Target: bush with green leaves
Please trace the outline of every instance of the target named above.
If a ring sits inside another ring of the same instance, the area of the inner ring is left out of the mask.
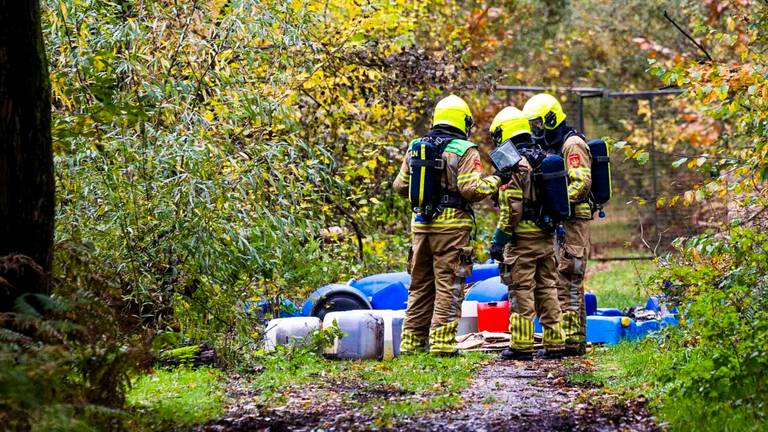
[[[274,304],[282,297],[300,300],[320,285],[402,265],[405,245],[399,235],[391,242],[384,233],[365,237],[369,228],[383,226],[392,231],[402,228],[402,203],[389,193],[388,180],[400,165],[400,143],[426,103],[434,82],[448,82],[456,73],[437,71],[452,64],[415,46],[414,24],[424,7],[413,10],[406,1],[363,9],[352,2],[328,4],[274,1],[117,2],[50,0],[43,9],[43,27],[50,61],[53,102],[53,131],[57,184],[57,240],[86,244],[98,260],[113,270],[133,316],[154,329],[181,331],[196,341],[213,342],[227,365],[240,354],[255,351],[261,327],[245,304],[266,299]],[[340,238],[324,235],[337,227]]]
[[[768,247],[768,233],[760,230],[735,226],[724,233],[697,237],[679,244],[681,256],[662,268],[655,278],[666,294],[680,309],[681,326],[674,338],[667,339],[663,349],[667,354],[666,367],[656,371],[656,377],[667,389],[662,411],[677,429],[716,430],[762,430],[768,423],[768,377],[765,373],[768,368]]]
[[[111,430],[120,428],[126,416],[123,410],[126,392],[133,376],[149,367],[151,363],[150,344],[152,332],[129,312],[133,306],[122,298],[117,278],[102,267],[95,264],[85,248],[70,244],[61,244],[56,248],[55,275],[52,285],[54,295],[26,294],[17,299],[14,311],[0,314],[0,423],[4,430]],[[27,257],[10,256],[0,258],[5,275],[10,271],[42,274],[42,270]],[[9,282],[0,278],[0,285]]]

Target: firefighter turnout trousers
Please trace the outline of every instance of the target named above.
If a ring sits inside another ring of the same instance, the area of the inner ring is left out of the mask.
[[[400,350],[404,353],[425,350],[428,342],[430,353],[452,353],[456,351],[456,334],[461,313],[461,305],[463,300],[465,278],[471,274],[472,266],[472,249],[470,245],[470,231],[465,229],[444,233],[414,233],[411,251],[408,262],[408,270],[411,276],[406,314],[403,326]]]
[[[563,317],[563,328],[566,338],[566,345],[570,348],[582,348],[586,341],[586,314],[584,302],[584,279],[590,247],[589,228],[589,219],[573,218],[565,223],[565,238],[559,250],[558,271],[559,276],[558,287],[558,295]]]
[[[504,261],[500,269],[501,280],[509,287],[510,315],[509,330],[511,334],[510,350],[525,352],[533,352],[534,338],[534,317],[539,316],[543,329],[543,339],[544,349],[555,351],[564,349],[565,337],[561,322],[561,312],[557,289],[557,267],[553,240],[552,236],[544,236],[534,239],[518,239],[506,245],[504,252]]]

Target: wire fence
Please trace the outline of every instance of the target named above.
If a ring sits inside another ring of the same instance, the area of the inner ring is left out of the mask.
[[[672,239],[699,234],[725,218],[725,210],[699,204],[683,205],[681,199],[670,206],[673,196],[680,196],[705,179],[685,167],[674,168],[673,162],[682,157],[673,150],[680,147],[680,134],[676,131],[685,124],[685,111],[678,102],[680,90],[664,90],[633,92],[617,92],[599,88],[577,87],[555,89],[539,87],[499,86],[497,90],[505,92],[506,102],[521,107],[529,96],[542,91],[554,91],[560,96],[570,124],[583,132],[589,139],[607,137],[631,143],[633,149],[641,149],[649,155],[643,164],[616,151],[611,156],[613,196],[605,208],[605,218],[595,218],[591,228],[592,258],[601,260],[648,259],[671,248]]]

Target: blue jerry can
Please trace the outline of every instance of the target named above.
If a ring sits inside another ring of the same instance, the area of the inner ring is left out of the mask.
[[[622,338],[629,337],[632,333],[636,331],[636,325],[633,320],[627,317],[603,316],[587,316],[586,336],[587,342],[598,343],[617,344]]]
[[[622,311],[618,309],[614,308],[597,308],[596,311],[595,315],[599,316],[612,317],[620,317],[624,315]]]
[[[676,326],[680,323],[679,322],[677,318],[676,315],[675,315],[671,313],[667,313],[662,316],[661,321],[661,326],[668,325]]]
[[[645,309],[653,311],[658,312],[661,310],[661,300],[660,296],[653,295],[655,296],[650,296],[646,303],[645,308]]]
[[[470,301],[476,301],[480,303],[494,302],[503,301],[508,299],[508,290],[507,286],[501,283],[499,275],[476,283],[470,289],[465,296],[465,300]]]
[[[597,310],[597,297],[594,293],[590,292],[585,292],[584,297],[586,315],[595,315]]]
[[[634,338],[639,339],[643,338],[652,332],[657,331],[660,327],[660,322],[657,320],[648,320],[646,321],[638,321],[637,324]]]

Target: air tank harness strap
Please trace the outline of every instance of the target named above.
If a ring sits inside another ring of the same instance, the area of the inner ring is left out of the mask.
[[[473,224],[473,228],[471,236],[471,240],[475,240],[477,228],[475,214],[470,202],[464,198],[458,193],[446,192],[442,197],[436,210],[441,213],[444,208],[453,208],[465,211],[471,216]]]
[[[441,198],[438,207],[438,211],[439,211],[445,208],[453,208],[463,210],[472,213],[472,208],[468,201],[459,195],[450,193],[445,193]]]
[[[560,178],[567,176],[567,171],[563,170],[560,171],[548,173],[537,173],[534,175],[538,176],[542,177],[541,178],[546,180]]]
[[[413,159],[409,161],[411,168],[422,167],[433,167],[439,170],[444,169],[444,159],[432,160],[419,160]]]

